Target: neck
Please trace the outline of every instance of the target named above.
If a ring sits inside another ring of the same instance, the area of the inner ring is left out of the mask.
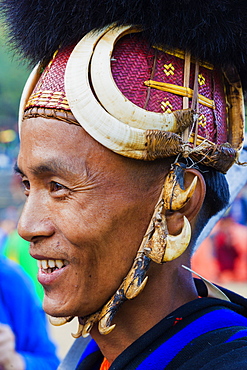
[[[125,302],[116,315],[112,323],[117,325],[110,334],[102,335],[98,332],[97,325],[94,326],[91,332],[93,338],[99,346],[104,356],[111,363],[131,344],[165,317],[180,306],[198,297],[191,275],[180,266],[187,263],[181,260],[163,265],[159,265],[152,263],[150,268],[147,274],[149,277],[147,284],[143,291],[133,300]]]

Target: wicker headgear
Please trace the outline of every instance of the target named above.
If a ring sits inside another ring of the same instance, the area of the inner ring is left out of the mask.
[[[130,26],[120,27],[110,26],[97,33],[89,33],[74,47],[69,47],[58,51],[40,76],[40,65],[29,80],[24,91],[20,113],[20,124],[23,118],[40,116],[51,117],[79,124],[95,139],[110,149],[122,155],[138,159],[151,160],[180,154],[185,157],[190,156],[193,160],[215,168],[224,173],[236,161],[243,138],[243,97],[240,80],[236,72],[227,73],[209,63],[197,60],[184,51],[167,49],[158,45],[151,46],[142,36],[138,29]]]
[[[25,109],[25,117],[40,115],[47,117],[51,116],[81,125],[93,137],[108,148],[120,154],[139,159],[150,160],[179,154],[184,157],[189,156],[196,162],[201,162],[224,173],[237,159],[243,136],[243,99],[241,85],[247,87],[247,18],[247,2],[242,0],[160,0],[104,0],[100,1],[63,0],[51,1],[1,0],[1,8],[6,16],[12,40],[23,55],[36,63],[42,61],[25,90],[20,113],[21,120]],[[40,70],[46,68],[40,79]],[[140,29],[133,28],[128,25],[137,25]],[[57,55],[52,57],[58,49]]]

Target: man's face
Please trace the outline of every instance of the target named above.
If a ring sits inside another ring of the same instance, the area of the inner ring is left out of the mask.
[[[52,316],[83,316],[98,310],[114,293],[129,270],[150,220],[154,207],[159,195],[160,186],[150,186],[151,181],[144,181],[148,175],[142,164],[138,161],[124,158],[106,149],[89,136],[81,127],[50,119],[34,118],[23,122],[21,134],[21,146],[17,164],[22,176],[27,200],[19,224],[19,234],[30,242],[30,254],[41,262],[44,268],[39,269],[38,279],[45,288],[44,310]]]

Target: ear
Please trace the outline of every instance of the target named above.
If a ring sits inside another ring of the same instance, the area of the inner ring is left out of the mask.
[[[188,202],[181,210],[186,217],[187,217],[190,222],[193,222],[201,208],[205,198],[206,190],[206,186],[204,178],[200,172],[198,170],[194,169],[186,169],[185,172],[185,187],[189,186],[193,180],[196,175],[197,179],[197,185],[195,190],[192,196]]]
[[[193,194],[187,203],[180,209],[176,211],[167,211],[166,214],[167,226],[170,234],[177,235],[181,230],[183,226],[184,222],[183,217],[186,216],[186,217],[192,225],[195,221],[196,217],[202,206],[205,197],[206,189],[206,185],[204,179],[202,175],[198,170],[194,169],[186,169],[184,175],[184,183],[186,190],[191,184],[195,177],[197,177],[197,183]]]

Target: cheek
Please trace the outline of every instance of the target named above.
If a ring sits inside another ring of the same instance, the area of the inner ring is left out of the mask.
[[[85,196],[83,204],[78,201],[73,200],[65,205],[61,203],[59,212],[54,212],[56,215],[56,225],[69,247],[68,253],[79,257],[84,266],[92,266],[92,278],[97,280],[103,277],[107,279],[109,275],[113,281],[120,283],[128,272],[132,264],[143,237],[145,233],[148,221],[146,213],[140,205],[133,202],[126,203],[113,201],[108,197],[102,198],[102,202],[96,201],[92,198],[85,202]]]
[[[77,201],[70,201],[66,204],[62,204],[57,207],[56,211],[53,211],[56,225],[60,232],[62,232],[66,238],[77,244],[76,240],[84,242],[89,239],[94,243],[98,244],[98,243],[102,244],[104,240],[108,241],[112,234],[121,233],[121,230],[125,228],[128,224],[127,220],[128,210],[120,210],[117,206],[111,207],[109,202],[104,208],[104,204],[88,199],[89,201],[81,203]]]

